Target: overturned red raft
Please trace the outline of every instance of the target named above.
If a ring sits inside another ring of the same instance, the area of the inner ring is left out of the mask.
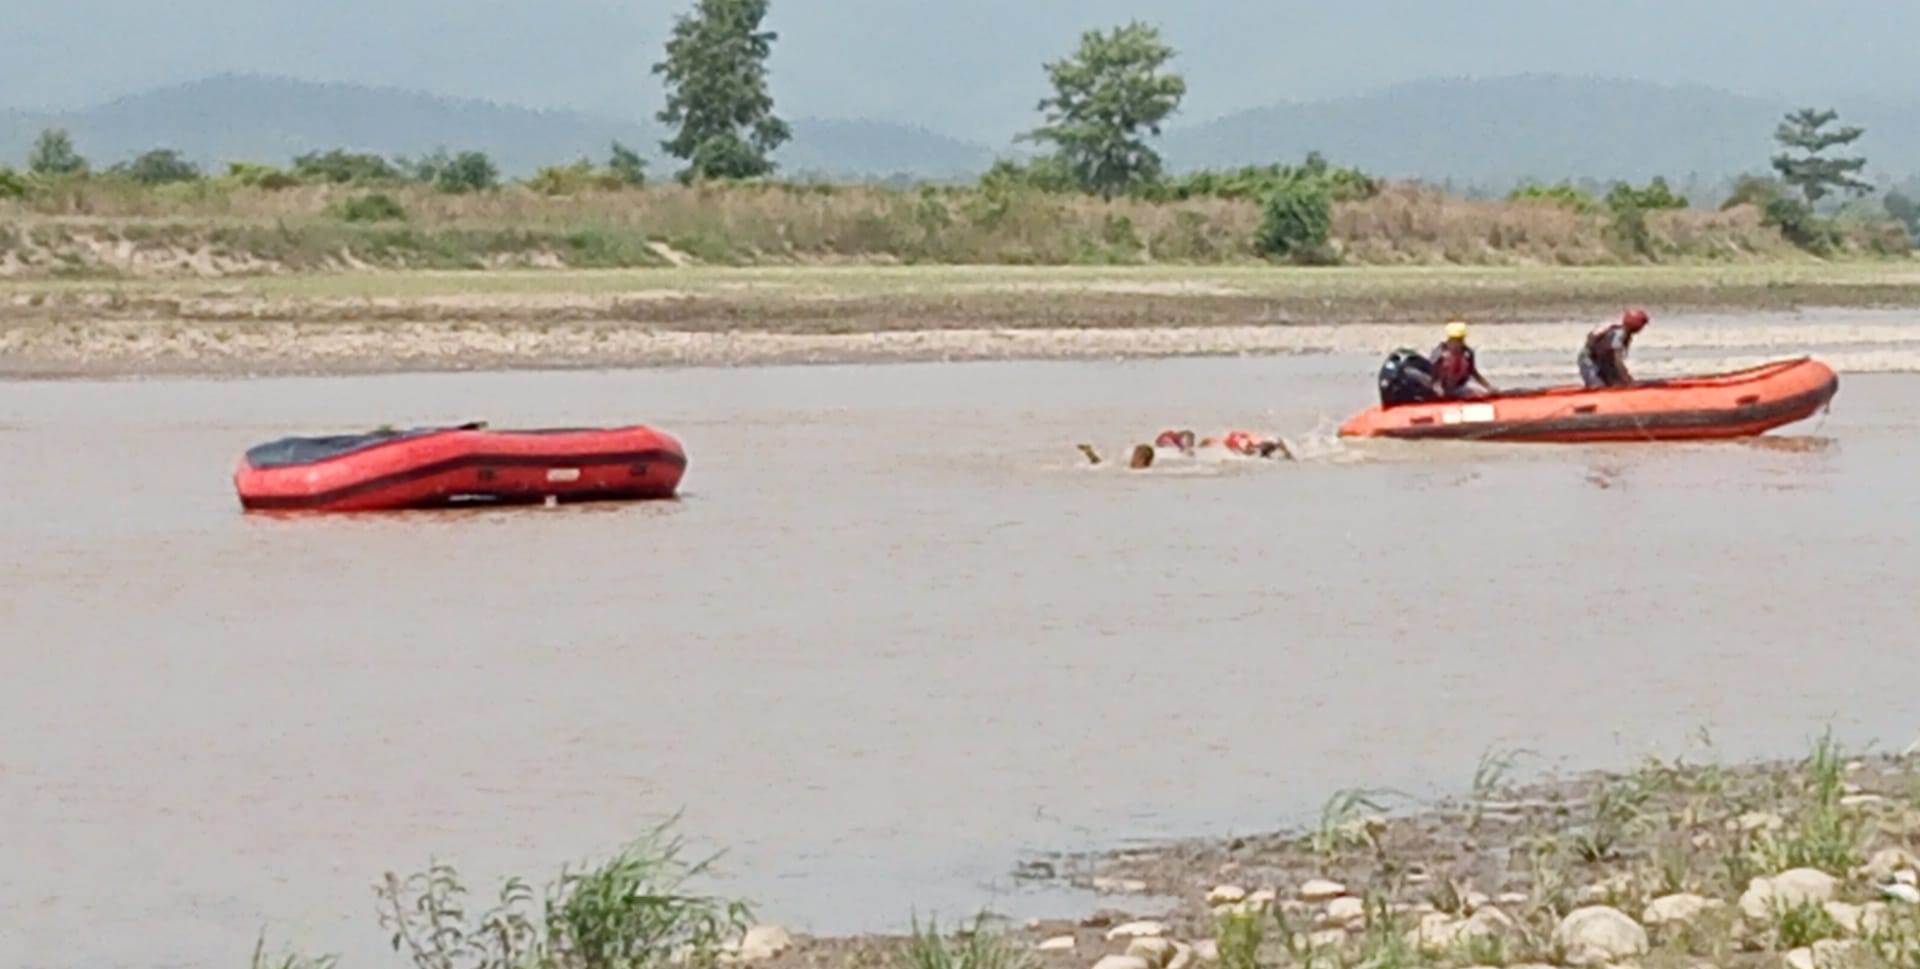
[[[1353,416],[1340,429],[1341,436],[1556,442],[1679,440],[1753,436],[1816,414],[1837,392],[1838,378],[1827,365],[1801,357],[1730,373],[1665,380],[1597,390],[1569,387],[1511,393],[1486,398],[1377,407]]]
[[[521,503],[660,499],[673,496],[688,463],[682,445],[668,434],[643,426],[610,429],[486,430],[482,424],[347,436],[283,439],[249,449],[235,470],[235,486],[243,507],[252,510],[361,511],[437,507],[474,502]]]

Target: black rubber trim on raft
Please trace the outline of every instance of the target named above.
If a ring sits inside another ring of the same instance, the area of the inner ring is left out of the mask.
[[[1838,377],[1821,387],[1768,404],[1709,410],[1675,411],[1651,416],[1627,414],[1589,415],[1527,421],[1485,422],[1409,427],[1382,432],[1379,436],[1406,439],[1468,439],[1507,440],[1578,434],[1657,431],[1662,429],[1711,427],[1716,426],[1740,427],[1771,422],[1798,413],[1809,416],[1838,392]]]
[[[684,470],[688,461],[683,454],[665,449],[649,449],[641,451],[572,456],[554,455],[505,455],[471,454],[415,467],[328,491],[305,495],[287,495],[241,496],[242,505],[248,509],[271,510],[294,510],[321,507],[423,478],[476,466],[505,467],[546,466],[575,468],[662,463]],[[627,492],[602,492],[610,497]]]

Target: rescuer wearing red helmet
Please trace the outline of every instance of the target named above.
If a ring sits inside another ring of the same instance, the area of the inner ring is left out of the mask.
[[[1632,340],[1651,320],[1646,310],[1636,308],[1625,311],[1619,323],[1597,329],[1588,334],[1577,361],[1584,385],[1589,389],[1622,386],[1632,383],[1632,378],[1626,364]]]

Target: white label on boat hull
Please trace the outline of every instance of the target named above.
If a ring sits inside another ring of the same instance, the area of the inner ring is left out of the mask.
[[[1495,406],[1491,404],[1470,404],[1455,408],[1450,408],[1442,412],[1442,423],[1447,424],[1480,423],[1493,422],[1496,418]]]
[[[582,472],[577,468],[552,468],[547,471],[546,480],[551,483],[569,483],[579,481]]]

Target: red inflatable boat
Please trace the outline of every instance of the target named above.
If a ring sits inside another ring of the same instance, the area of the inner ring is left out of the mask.
[[[347,436],[283,439],[249,449],[239,463],[233,480],[243,507],[252,510],[362,511],[435,507],[476,502],[521,503],[659,499],[673,496],[688,463],[682,446],[673,437],[647,427],[494,431],[477,424],[450,428],[430,428]]]
[[[1349,419],[1340,429],[1341,436],[1556,442],[1682,440],[1753,436],[1816,414],[1837,392],[1838,378],[1827,365],[1803,357],[1724,374],[1642,382],[1628,386],[1593,390],[1575,387],[1516,392],[1482,398],[1403,404],[1372,408]]]

